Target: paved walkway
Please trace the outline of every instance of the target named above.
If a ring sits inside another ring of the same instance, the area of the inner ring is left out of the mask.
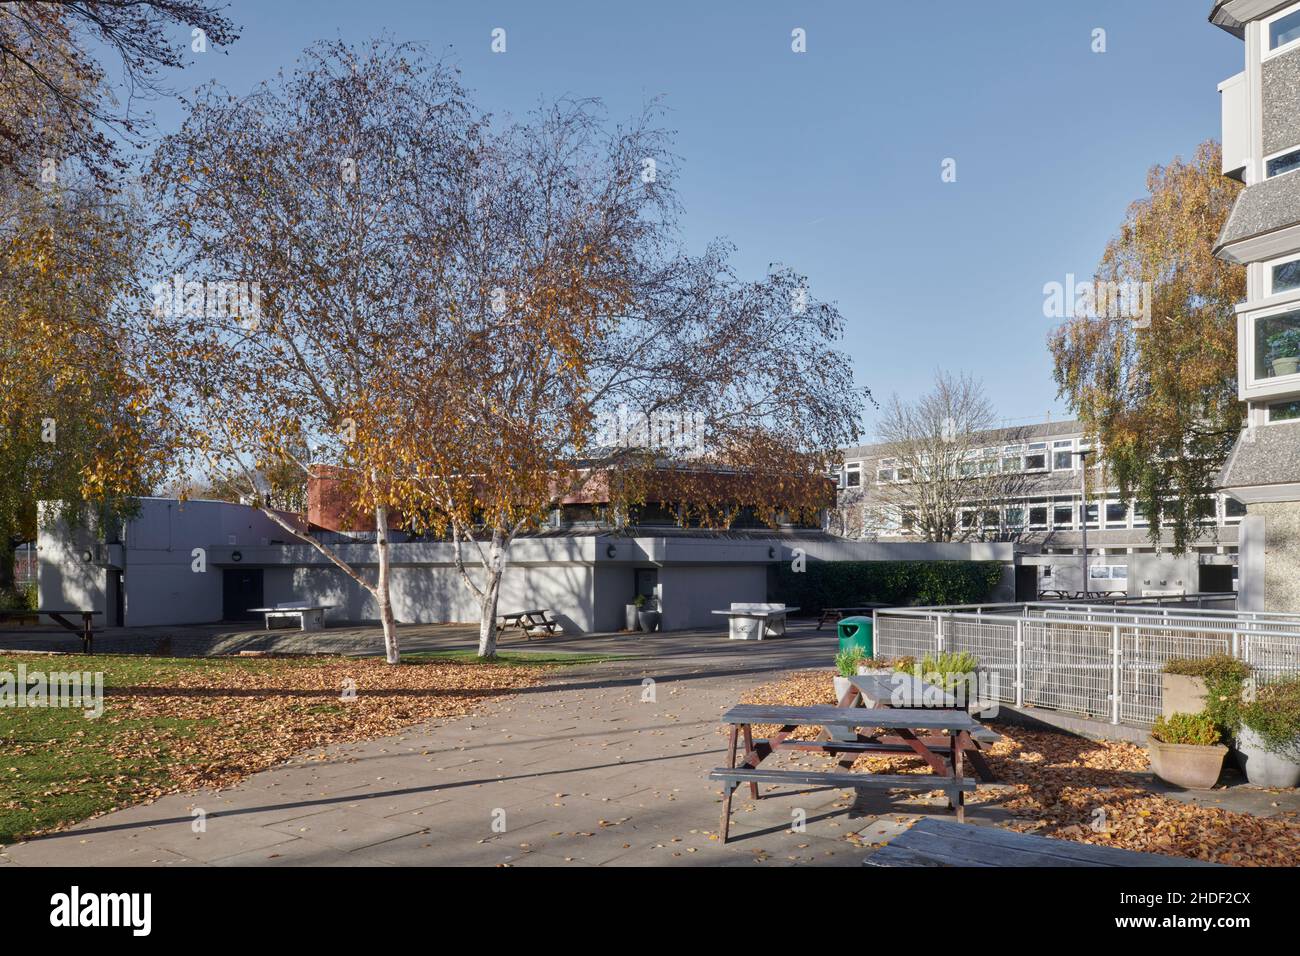
[[[0,865],[491,865],[858,864],[867,852],[843,839],[857,829],[878,842],[899,828],[883,794],[883,819],[847,816],[852,792],[809,788],[753,803],[738,790],[731,843],[717,842],[720,796],[706,774],[725,759],[717,716],[746,691],[790,669],[826,665],[834,651],[834,636],[801,628],[785,639],[743,644],[712,635],[656,635],[634,642],[651,656],[556,672],[550,682],[467,717],[371,742],[327,749],[249,778],[236,790],[178,795],[97,818],[62,833],[7,847],[0,854]],[[806,832],[790,832],[797,813],[807,814]],[[589,649],[617,640],[612,638],[587,643]]]

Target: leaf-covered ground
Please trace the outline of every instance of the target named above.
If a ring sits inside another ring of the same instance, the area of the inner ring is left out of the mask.
[[[485,701],[540,683],[545,664],[572,663],[551,657],[508,656],[496,663],[478,663],[468,655],[416,655],[395,667],[376,659],[313,658],[191,659],[149,657],[0,655],[0,672],[16,673],[20,661],[30,671],[103,671],[106,709],[98,719],[87,719],[79,709],[0,707],[0,845],[115,809],[152,800],[163,794],[206,787],[224,787],[301,752],[329,744],[381,737],[418,723],[468,714]]]
[[[982,790],[968,797],[968,806],[990,801],[1012,812],[1017,822],[1011,828],[1057,838],[1236,865],[1293,866],[1300,855],[1300,821],[1293,812],[1266,817],[1187,803],[1153,791],[1146,749],[1130,743],[1093,741],[1067,734],[1038,731],[991,722],[1004,738],[987,751],[991,768],[1005,788]],[[800,706],[835,703],[829,672],[803,672],[755,689],[744,697],[745,703],[779,703]],[[862,756],[853,766],[858,772],[930,773],[930,768],[915,756]],[[768,736],[776,727],[755,728],[756,736]],[[817,728],[803,728],[798,736],[813,737]]]

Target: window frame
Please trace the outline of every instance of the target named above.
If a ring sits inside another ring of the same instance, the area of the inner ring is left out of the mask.
[[[1277,47],[1270,47],[1272,26],[1277,21],[1300,13],[1300,2],[1278,11],[1263,19],[1261,27],[1261,37],[1262,43],[1261,60],[1265,61],[1300,48],[1300,35]]]
[[[1267,155],[1263,157],[1264,181],[1279,178],[1286,175],[1300,171],[1300,144],[1294,144],[1283,149]],[[1297,155],[1297,164],[1291,168],[1278,173],[1270,173],[1268,167],[1271,161],[1293,154]]]
[[[1295,262],[1300,262],[1300,253],[1291,253],[1283,256],[1268,260],[1263,263],[1264,269],[1265,292],[1264,297],[1269,298],[1280,295],[1300,295],[1300,285],[1291,289],[1277,290],[1274,285],[1274,269]]]

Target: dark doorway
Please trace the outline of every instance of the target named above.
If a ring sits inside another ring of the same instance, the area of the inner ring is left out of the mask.
[[[644,595],[649,603],[657,600],[658,569],[635,569],[635,596]]]
[[[261,616],[247,609],[263,606],[263,571],[259,569],[224,569],[223,574],[223,620],[230,621],[259,620]]]
[[[1038,600],[1038,567],[1034,565],[1017,565],[1015,569],[1015,602],[1034,601]]]
[[[1199,572],[1198,593],[1204,593],[1233,591],[1232,579],[1233,567],[1228,564],[1214,565],[1199,565]]]
[[[119,570],[108,571],[107,583],[106,612],[105,626],[118,627],[124,626],[124,607],[123,572]]]

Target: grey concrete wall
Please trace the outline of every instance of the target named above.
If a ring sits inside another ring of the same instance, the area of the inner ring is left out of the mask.
[[[94,533],[84,528],[73,531],[61,523],[51,524],[43,517],[38,530],[37,551],[37,575],[38,603],[40,607],[54,609],[82,609],[106,612],[106,571],[95,562],[86,562],[82,556],[83,550],[101,547]]]
[[[1300,502],[1274,502],[1250,505],[1252,515],[1259,515],[1263,521],[1264,556],[1263,561],[1263,611],[1300,611]]]
[[[1262,65],[1263,151],[1266,156],[1300,143],[1300,73],[1300,49],[1266,60]]]
[[[1265,529],[1264,518],[1258,511],[1260,505],[1252,506],[1252,513],[1245,516],[1240,524],[1238,590],[1238,609],[1261,612],[1266,609],[1264,590],[1266,564],[1265,547]]]
[[[727,622],[724,617],[712,614],[712,610],[725,610],[734,602],[765,602],[767,593],[767,573],[765,565],[736,566],[693,566],[673,565],[660,569],[662,628],[666,631],[700,628],[726,629]]]

